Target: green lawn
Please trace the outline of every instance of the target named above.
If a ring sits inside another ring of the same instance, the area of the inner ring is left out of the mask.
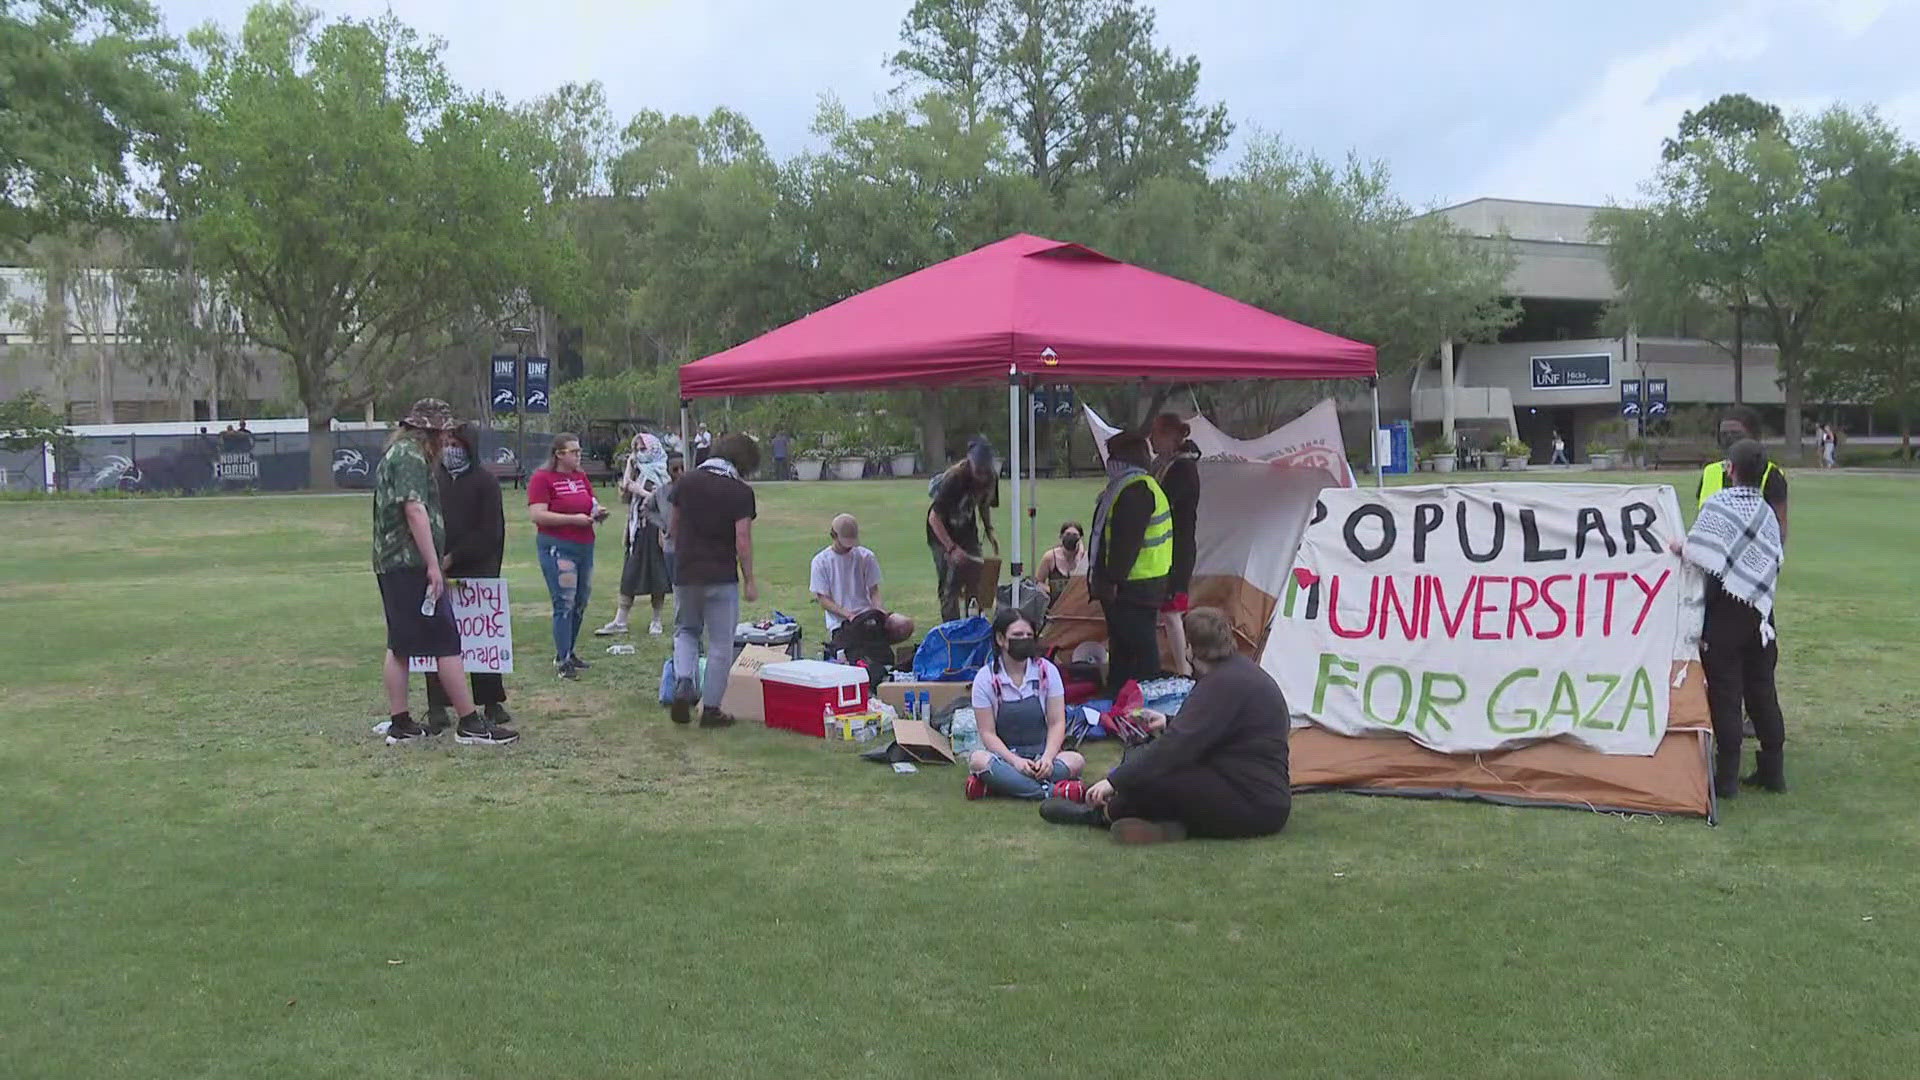
[[[545,602],[525,524],[513,522],[508,553],[523,671],[509,682],[527,736],[514,748],[385,748],[368,730],[381,715],[378,604],[367,562],[368,503],[362,496],[0,503],[0,718],[0,1077],[74,1077],[1151,1076],[1910,1076],[1920,1071],[1920,668],[1914,478],[1797,473],[1781,618],[1792,794],[1733,802],[1722,824],[1334,795],[1303,796],[1281,838],[1120,850],[1093,832],[1045,827],[1027,804],[964,802],[956,769],[902,776],[785,732],[681,730],[652,703],[664,640],[639,637],[637,657],[605,657],[575,685],[544,668]],[[804,613],[805,566],[836,510],[860,513],[896,600],[926,622],[932,577],[918,527],[922,482],[762,486],[761,563],[771,606]],[[1044,484],[1043,529],[1088,512],[1092,484]],[[594,625],[611,609],[618,544],[604,543]]]

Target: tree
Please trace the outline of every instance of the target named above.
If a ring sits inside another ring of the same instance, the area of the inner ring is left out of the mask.
[[[528,283],[544,278],[541,166],[553,158],[536,133],[496,101],[468,96],[450,81],[440,60],[441,42],[424,39],[390,16],[368,21],[344,19],[322,27],[317,12],[286,3],[254,6],[238,39],[207,26],[190,38],[205,63],[196,84],[198,104],[169,191],[204,273],[231,289],[249,338],[284,361],[309,419],[312,484],[330,486],[331,418],[364,405],[426,363],[435,335],[476,312],[495,316],[525,297]]]
[[[183,68],[174,41],[162,33],[158,17],[146,0],[0,0],[0,243],[17,243],[76,224],[111,220],[127,210],[128,162],[157,155],[177,134],[181,103],[177,88]]]
[[[24,453],[50,443],[62,458],[70,456],[75,446],[75,437],[66,425],[60,410],[45,401],[37,391],[29,390],[11,399],[0,401],[0,448],[10,453]]]
[[[27,277],[36,287],[32,297],[15,300],[11,306],[37,340],[45,343],[51,360],[50,369],[64,383],[84,371],[91,379],[99,422],[114,422],[112,369],[121,331],[133,303],[134,285],[127,275],[131,267],[129,243],[117,233],[97,232],[79,237],[44,235],[27,246],[31,267]]]
[[[122,354],[131,364],[173,391],[205,394],[212,416],[219,417],[223,392],[232,393],[256,373],[257,365],[246,349],[240,309],[226,282],[204,276],[194,262],[192,246],[176,223],[145,230],[144,238],[135,243],[133,264],[119,272],[119,279],[132,296],[121,321]]]
[[[969,129],[981,114],[980,101],[1002,120],[1024,171],[1056,195],[1081,181],[1089,183],[1107,200],[1126,198],[1149,176],[1181,172],[1200,177],[1232,132],[1224,106],[1197,103],[1198,60],[1177,57],[1154,43],[1154,16],[1131,0],[917,0],[903,24],[904,49],[893,60],[894,69],[942,92],[959,107]]]

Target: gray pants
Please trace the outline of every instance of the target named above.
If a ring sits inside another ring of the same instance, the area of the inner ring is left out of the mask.
[[[701,705],[718,709],[725,694],[732,660],[734,636],[739,620],[740,600],[738,583],[712,585],[675,586],[675,604],[674,668],[677,683],[684,678],[680,673],[697,672],[703,636],[708,660],[701,696]]]

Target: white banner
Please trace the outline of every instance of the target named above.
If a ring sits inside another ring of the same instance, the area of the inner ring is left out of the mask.
[[[1353,486],[1356,481],[1347,463],[1334,402],[1326,398],[1311,409],[1276,430],[1253,440],[1235,440],[1199,414],[1188,420],[1192,440],[1204,460],[1242,462],[1263,462],[1290,467],[1323,469],[1338,485]],[[1085,408],[1086,418],[1098,452],[1104,463],[1106,441],[1121,430],[1106,423],[1090,406]]]
[[[1672,661],[1697,649],[1700,582],[1665,545],[1686,530],[1673,489],[1665,485],[1494,483],[1452,486],[1325,489],[1306,533],[1276,615],[1262,665],[1277,679],[1296,717],[1347,735],[1398,733],[1443,753],[1493,750],[1565,736],[1605,753],[1651,755],[1666,731]]]
[[[464,578],[451,580],[439,603],[450,603],[461,634],[463,659],[467,673],[512,673],[512,639],[507,586],[504,578]],[[435,659],[430,657],[412,657],[408,664],[412,673],[435,670]]]

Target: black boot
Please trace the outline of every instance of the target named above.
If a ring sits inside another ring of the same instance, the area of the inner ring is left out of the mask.
[[[1757,767],[1755,772],[1744,778],[1743,783],[1749,786],[1758,787],[1773,793],[1784,793],[1787,789],[1784,773],[1783,750],[1760,750],[1757,754]]]
[[[1717,748],[1716,753],[1716,766],[1714,776],[1714,789],[1716,797],[1723,800],[1732,799],[1738,796],[1740,788],[1739,768],[1741,755],[1738,746],[1731,748]]]

